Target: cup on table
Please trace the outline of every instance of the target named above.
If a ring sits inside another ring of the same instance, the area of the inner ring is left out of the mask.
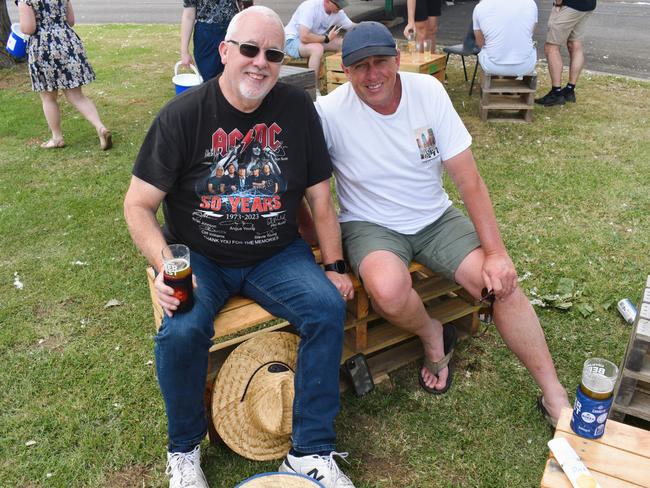
[[[423,51],[425,60],[427,60],[431,59],[432,55],[431,48],[431,40],[426,38],[423,42]]]
[[[192,271],[190,263],[190,250],[186,245],[180,244],[166,245],[162,250],[163,266],[163,275],[164,283],[174,289],[174,297],[180,301],[176,312],[181,313],[189,311],[193,307],[194,301],[193,294]]]

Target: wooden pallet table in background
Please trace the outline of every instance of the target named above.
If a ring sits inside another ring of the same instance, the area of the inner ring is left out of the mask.
[[[523,76],[520,80],[513,76],[499,76],[487,74],[481,72],[480,87],[479,116],[484,122],[490,118],[494,119],[519,120],[531,122],[533,117],[534,99],[537,82],[537,74]]]
[[[622,421],[629,415],[650,422],[650,276],[648,276],[642,300],[638,310],[637,316],[633,324],[630,337],[620,369],[619,376],[614,392],[614,400],[610,413],[611,418]],[[647,475],[650,479],[650,469]]]
[[[446,55],[442,54],[436,54],[426,55],[422,53],[416,53],[410,54],[406,53],[402,53],[400,57],[400,66],[399,70],[403,72],[412,72],[434,75],[439,81],[443,82],[446,66]],[[332,54],[326,58],[325,66],[326,70],[327,90],[328,93],[343,83],[347,82],[347,78],[343,70],[341,63],[341,54]]]
[[[607,421],[604,435],[598,439],[587,439],[580,437],[572,431],[570,424],[572,409],[567,408],[562,411],[555,433],[554,438],[565,437],[602,488],[629,488],[650,487],[650,432],[611,420]],[[571,483],[556,460],[551,453],[547,461],[541,484],[541,488],[572,488]]]

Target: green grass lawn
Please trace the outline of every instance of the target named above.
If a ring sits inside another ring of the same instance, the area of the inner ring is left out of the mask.
[[[99,79],[84,90],[95,101],[105,123],[114,131],[115,148],[102,153],[94,131],[68,104],[62,104],[66,148],[47,152],[38,147],[49,135],[37,94],[32,93],[25,65],[0,74],[0,487],[110,487],[165,486],[166,420],[153,369],[153,317],[144,273],[145,263],[131,243],[122,214],[122,201],[134,159],[152,118],[173,93],[171,75],[179,51],[177,26],[104,25],[78,27]],[[620,363],[630,330],[616,312],[615,301],[626,296],[637,302],[650,269],[648,248],[650,195],[650,84],[609,76],[583,75],[577,88],[578,104],[549,108],[536,107],[534,124],[479,122],[476,93],[470,100],[459,63],[449,67],[448,91],[474,138],[473,150],[492,197],[504,237],[528,293],[540,296],[554,293],[561,279],[573,280],[575,294],[569,311],[537,308],[563,385],[575,390],[584,359],[598,355]],[[360,400],[346,393],[338,421],[339,449],[350,452],[351,465],[344,467],[358,487],[538,487],[547,454],[548,429],[534,406],[537,390],[531,379],[491,327],[483,337],[462,343],[456,351],[457,369],[453,390],[441,397],[428,396],[419,388],[414,364],[392,375],[391,382]],[[247,461],[223,446],[205,446],[203,464],[211,487],[231,487],[252,474],[276,469],[278,464]],[[539,94],[547,89],[547,73],[541,68]],[[111,298],[121,305],[105,308]]]

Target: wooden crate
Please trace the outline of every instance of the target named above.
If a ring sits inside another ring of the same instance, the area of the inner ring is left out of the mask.
[[[400,62],[400,71],[430,74],[436,77],[439,81],[444,82],[444,78],[446,63],[446,56],[443,54],[435,54],[425,57],[424,54],[402,54]],[[343,71],[341,56],[340,54],[333,54],[327,57],[325,65],[326,70],[327,92],[330,92],[343,83],[347,82],[347,78]]]
[[[614,392],[614,399],[611,409],[611,418],[623,421],[628,416],[639,418],[650,422],[650,276],[648,276],[643,296],[630,336],[624,357],[620,368],[619,377]]]
[[[570,422],[572,411],[569,407],[562,411],[554,437],[564,437],[580,457],[582,461],[592,474],[601,488],[617,488],[650,487],[650,432],[630,426],[611,420],[607,421],[604,435],[599,439],[587,439],[577,436],[570,427]],[[551,452],[540,484],[542,488],[571,488],[572,484]]]
[[[520,79],[513,76],[501,76],[486,74],[481,71],[480,88],[479,115],[482,120],[495,119],[518,120],[528,122],[532,121],[537,78],[536,74],[524,76]]]

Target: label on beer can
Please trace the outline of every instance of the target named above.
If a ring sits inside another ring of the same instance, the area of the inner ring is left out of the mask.
[[[617,307],[620,313],[626,322],[632,324],[636,318],[637,312],[635,307],[630,300],[626,298],[621,300],[617,303]]]
[[[591,439],[596,439],[601,437],[604,433],[607,416],[613,400],[613,396],[603,400],[597,400],[590,398],[584,394],[578,385],[571,422],[571,427],[574,432],[580,436]]]

